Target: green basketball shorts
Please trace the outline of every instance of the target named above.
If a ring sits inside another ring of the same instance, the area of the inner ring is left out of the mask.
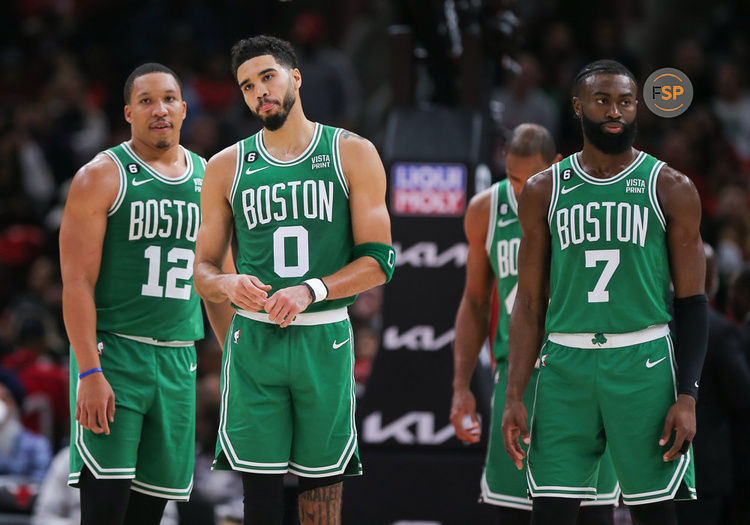
[[[221,384],[222,392],[220,421],[214,469],[273,474],[289,472],[306,477],[326,477],[340,474],[357,475],[362,472],[358,454],[355,421],[355,385],[353,377],[353,336],[346,308],[298,315],[292,325],[284,328],[269,322],[267,314],[238,311],[233,319],[224,349]]]
[[[79,373],[74,355],[71,349],[70,368],[71,443],[69,485],[77,487],[81,472],[84,465],[98,479],[132,479],[131,489],[149,495],[172,500],[188,501],[192,487],[195,447],[195,377],[197,365],[195,347],[189,342],[182,343],[190,346],[164,346],[146,343],[110,333],[97,332],[101,365],[104,375],[114,391],[116,408],[109,435],[97,434],[85,429],[74,419]]]
[[[481,482],[481,501],[488,504],[531,511],[532,502],[528,495],[527,478],[524,470],[518,470],[505,451],[501,429],[502,415],[505,402],[505,392],[507,384],[507,361],[497,362],[495,373],[495,384],[490,432],[485,466]],[[582,502],[587,505],[616,505],[619,498],[619,487],[608,452],[606,452],[599,466],[596,484],[596,499]],[[530,382],[524,396],[524,400],[528,413],[530,426],[534,394],[534,387],[539,372],[536,368],[532,374]]]
[[[673,444],[658,445],[667,412],[676,399],[676,369],[672,342],[666,324],[627,334],[550,334],[541,352],[541,366],[536,385],[527,473],[531,497],[561,497],[591,499],[596,496],[596,474],[604,451],[608,446],[626,505],[638,505],[673,499],[695,499],[693,449],[672,462],[664,462],[662,456]]]

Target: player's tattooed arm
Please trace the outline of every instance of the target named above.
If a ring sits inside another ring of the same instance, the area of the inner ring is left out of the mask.
[[[343,482],[333,484],[305,491],[299,494],[298,501],[299,520],[301,525],[340,525],[341,521],[341,511]]]
[[[366,139],[362,137],[357,134],[347,130],[343,130],[341,134],[341,138],[344,139],[354,139],[367,142],[367,139]]]

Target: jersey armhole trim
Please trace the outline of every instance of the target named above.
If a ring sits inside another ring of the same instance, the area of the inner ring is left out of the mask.
[[[662,161],[657,161],[652,168],[649,177],[649,186],[648,188],[651,205],[664,231],[666,231],[666,222],[664,214],[659,203],[657,189],[657,182],[661,169],[666,164]]]
[[[551,229],[558,198],[559,176],[560,163],[555,163],[552,167],[552,189],[550,198],[550,202],[548,210],[548,223]]]
[[[499,182],[491,187],[491,198],[489,220],[487,231],[487,236],[485,246],[488,255],[490,254],[495,230],[497,223],[497,210],[498,208]]]
[[[237,152],[235,173],[233,179],[229,198],[229,202],[230,206],[233,206],[234,201],[237,188],[239,184],[240,176],[243,165],[244,151],[244,140],[242,140],[237,142]]]
[[[340,155],[340,138],[344,130],[342,128],[338,128],[334,133],[332,140],[332,150],[334,167],[337,177],[347,199],[349,198],[349,189],[343,171]]]
[[[117,156],[110,149],[103,152],[114,162],[117,167],[119,176],[119,188],[115,200],[107,211],[107,216],[110,217],[116,213],[124,200],[127,190],[127,179],[124,168]]]

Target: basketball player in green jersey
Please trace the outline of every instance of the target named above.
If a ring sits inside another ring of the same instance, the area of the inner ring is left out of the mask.
[[[522,124],[515,128],[506,148],[505,162],[507,178],[474,197],[468,206],[465,218],[465,230],[469,245],[467,260],[465,289],[456,319],[456,336],[454,346],[454,374],[451,419],[458,438],[473,444],[480,440],[481,427],[477,417],[475,400],[469,386],[488,327],[491,289],[495,280],[499,299],[498,325],[494,336],[493,355],[495,362],[495,386],[489,442],[485,468],[481,481],[481,501],[497,506],[498,525],[526,525],[530,522],[532,503],[528,496],[525,474],[517,470],[504,452],[500,424],[507,380],[508,325],[517,287],[517,252],[521,235],[517,212],[517,199],[527,179],[563,158],[556,151],[554,139],[544,127],[533,124]],[[611,463],[607,461],[600,469],[598,488],[599,498],[583,509],[578,520],[579,524],[613,524],[613,505],[620,495]],[[533,393],[527,391],[525,402],[530,409],[533,399]]]
[[[636,524],[676,524],[673,499],[695,499],[691,440],[696,431],[695,404],[707,340],[707,304],[704,292],[705,259],[699,230],[701,206],[697,192],[689,178],[633,147],[638,87],[631,72],[615,61],[601,60],[583,67],[574,81],[573,107],[583,126],[584,149],[528,180],[519,201],[521,235],[518,290],[510,323],[509,376],[502,427],[506,450],[520,470],[524,454],[518,438],[529,444],[527,478],[533,501],[533,524],[574,524],[580,500],[593,498],[592,474],[608,445],[623,495]],[[545,333],[530,429],[523,399]],[[669,333],[670,278],[674,288],[676,353]]]
[[[82,525],[158,524],[167,500],[188,500],[192,485],[194,450],[196,356],[193,341],[204,337],[200,300],[192,286],[194,247],[200,220],[199,200],[205,161],[179,145],[180,130],[187,111],[178,77],[164,65],[149,63],[137,67],[125,82],[125,117],[131,126],[132,139],[97,155],[75,175],[68,196],[60,232],[64,319],[71,346],[71,471],[68,484],[80,487]],[[216,320],[222,305],[210,305],[209,314]]]
[[[205,301],[231,300],[236,310],[224,348],[221,415],[214,468],[241,471],[244,489],[245,523],[282,523],[283,473],[292,472],[299,476],[299,515],[301,523],[340,523],[342,476],[361,474],[354,420],[353,341],[346,308],[357,294],[389,280],[396,260],[390,237],[390,221],[385,202],[385,173],[377,151],[370,142],[349,132],[309,121],[303,112],[299,91],[303,79],[290,43],[270,36],[258,36],[237,42],[232,51],[232,67],[248,108],[264,123],[262,131],[225,149],[209,160],[202,197],[203,220],[197,243],[195,285]],[[220,267],[232,237],[238,274],[221,273]]]

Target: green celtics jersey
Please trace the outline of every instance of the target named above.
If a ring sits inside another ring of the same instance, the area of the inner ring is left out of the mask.
[[[575,154],[554,165],[552,170],[553,184],[548,216],[551,236],[550,300],[546,320],[546,332],[577,333],[623,333],[641,330],[652,325],[667,323],[671,319],[668,310],[670,276],[666,240],[666,222],[657,197],[657,177],[664,163],[640,151],[634,161],[618,174],[607,179],[594,178],[583,171]]]
[[[100,269],[95,291],[98,330],[165,341],[191,341],[203,338],[203,325],[200,300],[192,286],[195,242],[201,218],[199,202],[206,160],[181,147],[188,167],[179,178],[169,178],[157,172],[135,154],[127,142],[104,152],[117,164],[120,180],[119,191],[115,201],[109,210]]]
[[[494,184],[490,189],[491,195],[490,215],[486,243],[486,247],[491,267],[497,279],[496,283],[499,303],[498,322],[493,344],[493,353],[496,361],[507,358],[508,352],[509,330],[509,321],[517,290],[518,274],[517,258],[521,235],[521,231],[517,213],[517,200],[511,184],[507,179]]]
[[[236,262],[239,273],[253,275],[272,288],[269,295],[282,288],[298,284],[307,279],[323,277],[334,273],[352,260],[353,241],[349,205],[349,191],[341,166],[339,151],[339,138],[343,130],[316,124],[311,142],[298,158],[288,161],[279,161],[264,148],[262,131],[238,143],[237,167],[230,195],[238,247]],[[337,308],[352,304],[354,297],[312,303],[305,312],[313,312]]]

